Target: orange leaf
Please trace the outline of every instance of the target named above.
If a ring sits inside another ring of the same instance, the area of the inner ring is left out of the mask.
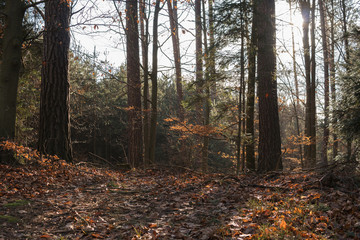
[[[50,238],[48,239],[53,238],[51,236],[47,234],[43,234],[43,235],[39,237],[41,238]]]
[[[103,238],[100,234],[96,233],[91,234],[92,237],[97,238],[103,239]]]
[[[151,228],[156,228],[157,226],[157,224],[155,223],[153,223],[148,226]]]
[[[280,224],[280,228],[285,230],[287,226],[286,222],[284,221],[286,220],[282,220]]]

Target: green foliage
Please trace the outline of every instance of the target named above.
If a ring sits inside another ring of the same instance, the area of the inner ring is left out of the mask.
[[[341,98],[336,111],[336,116],[335,116],[338,120],[340,130],[343,135],[348,139],[360,139],[360,128],[358,127],[360,124],[360,79],[359,80],[360,72],[360,32],[356,30],[352,36],[352,39],[355,40],[355,46],[351,52],[349,62],[345,66],[346,70],[342,75],[340,84],[341,86]]]
[[[71,95],[71,108],[72,138],[74,150],[78,158],[86,158],[89,151],[109,161],[120,161],[120,159],[126,159],[124,155],[126,143],[126,110],[124,110],[126,106],[126,84],[123,80],[125,77],[124,65],[115,70],[106,62],[97,63],[97,56],[90,56],[83,54],[80,56],[73,57],[70,63]]]

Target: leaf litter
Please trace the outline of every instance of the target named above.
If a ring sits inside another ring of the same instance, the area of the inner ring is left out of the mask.
[[[235,176],[219,174],[199,174],[192,172],[186,172],[179,174],[166,170],[147,170],[117,171],[67,163],[54,156],[41,156],[37,151],[8,142],[1,142],[0,150],[13,152],[17,159],[25,159],[27,164],[19,165],[9,164],[0,165],[0,239],[225,239],[360,239],[360,196],[358,187],[349,188],[340,181],[336,184],[324,184],[322,176],[307,173],[287,174],[274,173],[265,175],[247,175]]]

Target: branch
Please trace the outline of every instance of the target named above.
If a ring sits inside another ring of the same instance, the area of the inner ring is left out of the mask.
[[[48,0],[43,0],[39,2],[33,2],[33,0],[30,0],[31,4],[25,6],[25,10],[26,9],[33,7],[34,7],[36,11],[40,14],[44,21],[45,21],[45,14],[39,9],[38,5],[42,3],[44,3]]]

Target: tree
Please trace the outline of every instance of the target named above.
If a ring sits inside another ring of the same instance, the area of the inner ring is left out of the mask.
[[[315,30],[312,28],[315,27],[315,8],[314,3],[311,11],[310,0],[301,0],[300,3],[301,12],[303,17],[303,43],[305,64],[306,94],[305,121],[305,136],[310,140],[304,147],[305,167],[308,168],[315,166],[316,162],[316,130],[315,126],[316,120],[315,95],[315,44]],[[310,21],[312,23],[311,34],[312,44],[312,48],[310,53],[309,32]],[[312,14],[310,19],[310,13]]]
[[[151,103],[151,115],[150,132],[149,145],[150,143],[149,150],[149,155],[148,157],[151,162],[155,162],[156,135],[157,121],[157,104],[158,98],[157,100],[158,90],[157,81],[158,67],[158,63],[157,59],[158,55],[158,18],[160,10],[160,0],[156,0],[154,16],[153,23],[153,53],[152,64],[153,62],[151,77],[152,88]]]
[[[196,84],[197,82],[196,90],[198,95],[201,96],[203,95],[204,80],[203,75],[203,61],[202,40],[202,35],[201,30],[202,32],[201,10],[201,0],[195,0],[195,26],[196,32],[195,30],[196,50]],[[199,102],[196,109],[197,113],[197,120],[199,125],[203,124],[202,123],[202,119],[201,112],[202,111],[201,102]],[[201,162],[201,168],[204,173],[207,169],[207,157],[203,154]]]
[[[129,130],[128,153],[128,163],[133,167],[138,167],[142,162],[142,128],[141,105],[141,90],[140,71],[139,48],[138,18],[137,0],[128,0],[126,3],[126,32],[127,54],[127,67],[128,101],[128,124]]]
[[[149,104],[149,69],[148,62],[149,58],[148,53],[149,41],[148,26],[149,28],[148,20],[146,14],[146,7],[145,0],[140,0],[139,3],[140,7],[139,8],[140,23],[141,35],[142,61],[143,77],[144,84],[143,93],[143,112],[144,118],[143,123],[144,133],[143,137],[144,141],[144,162],[147,166],[150,162],[149,156],[150,144],[149,142],[150,138],[149,132],[150,126],[150,122],[149,111],[150,113]]]
[[[257,9],[258,45],[258,77],[259,119],[259,157],[258,172],[264,172],[282,169],[281,148],[280,128],[279,121],[277,95],[276,68],[276,60],[275,45],[276,41],[275,32],[275,0],[259,0],[257,3]]]
[[[2,40],[2,54],[0,70],[0,138],[9,139],[14,139],[15,135],[16,103],[17,101],[17,91],[20,71],[21,63],[21,55],[22,45],[24,37],[22,24],[26,6],[24,2],[20,0],[7,0],[5,3],[4,16],[5,14],[5,23],[4,36]]]
[[[257,9],[256,4],[257,1],[253,1],[252,12],[253,17],[252,19],[251,36],[251,40],[248,53],[248,66],[249,70],[248,75],[248,86],[246,112],[246,134],[249,139],[247,140],[246,145],[246,166],[249,170],[254,171],[255,169],[255,134],[254,127],[255,93],[256,71],[256,61],[257,29],[257,20],[258,14],[256,14]]]
[[[184,121],[184,109],[182,105],[183,98],[182,77],[181,65],[180,48],[179,36],[178,25],[177,4],[177,1],[172,1],[168,0],[167,3],[169,14],[169,18],[171,30],[171,35],[173,47],[173,52],[175,65],[176,85],[178,104],[177,114],[180,121]]]
[[[332,134],[333,144],[333,148],[332,159],[334,160],[338,154],[338,139],[336,131],[334,129],[337,124],[337,120],[334,115],[334,110],[336,107],[336,98],[337,100],[336,93],[336,83],[335,79],[336,75],[335,58],[335,49],[336,45],[335,40],[335,22],[334,24],[335,18],[335,11],[334,0],[331,0],[330,27],[330,81],[331,94],[332,116],[332,124],[333,130]]]
[[[301,135],[300,123],[299,116],[300,105],[299,84],[297,70],[296,54],[295,43],[294,29],[292,15],[293,15],[292,10],[292,1],[289,1],[290,18],[291,28],[292,48],[293,69],[295,87],[295,91],[296,103],[294,106],[296,122],[296,128],[298,137],[302,136]],[[302,144],[299,144],[299,148],[300,158],[302,169],[304,166],[303,161]]]
[[[343,31],[344,35],[343,39],[345,50],[345,58],[346,70],[349,71],[349,67],[350,61],[349,62],[350,56],[349,38],[348,27],[347,10],[347,6],[345,2],[345,0],[341,0],[341,11],[342,15]],[[347,157],[349,161],[351,157],[352,141],[351,136],[346,139],[347,143]]]
[[[40,123],[38,147],[40,152],[48,154],[55,154],[68,161],[72,161],[72,151],[70,135],[70,117],[69,113],[70,87],[68,68],[69,63],[68,56],[70,41],[70,1],[50,0],[45,3],[45,20],[44,45],[41,89],[40,112]]]
[[[360,71],[360,47],[360,33],[359,28],[352,34],[348,31],[347,42],[353,35],[354,43],[350,43],[354,46],[353,51],[349,49],[348,56],[346,63],[346,67],[340,79],[341,93],[338,106],[336,110],[335,116],[338,120],[338,124],[340,131],[343,135],[345,139],[350,140],[348,139],[359,141],[360,139],[360,131],[358,127],[360,123],[360,117],[359,113],[360,109],[360,82],[358,78]],[[348,152],[346,157],[347,157],[348,162],[351,158],[351,153]]]
[[[329,102],[330,104],[329,95],[329,60],[328,42],[326,24],[325,8],[323,0],[319,0],[320,14],[321,26],[323,51],[324,71],[324,116],[325,114],[324,121],[323,146],[322,147],[322,165],[327,167],[328,163],[327,150],[329,139]]]

